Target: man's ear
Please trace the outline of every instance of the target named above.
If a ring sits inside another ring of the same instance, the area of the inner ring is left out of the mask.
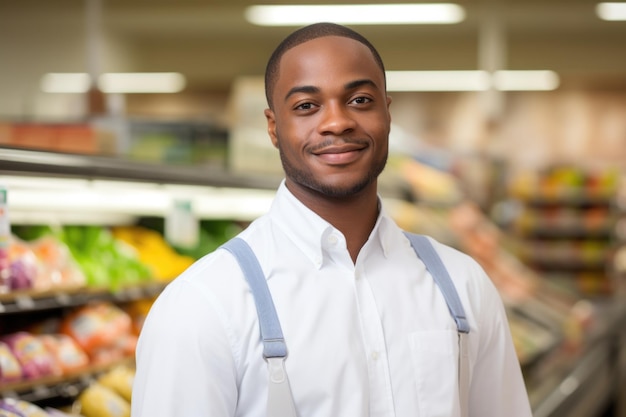
[[[273,110],[269,109],[265,109],[264,112],[267,122],[268,133],[274,147],[278,148],[278,139],[276,133],[276,123],[274,114]]]

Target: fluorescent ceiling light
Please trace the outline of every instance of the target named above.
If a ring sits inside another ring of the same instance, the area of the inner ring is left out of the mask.
[[[506,91],[549,90],[553,90],[557,88],[559,84],[559,77],[555,72],[547,70],[537,70],[521,71],[504,70],[493,73],[493,79],[494,87],[499,90]]]
[[[596,5],[596,13],[601,19],[609,21],[617,21],[626,20],[626,2],[603,2]]]
[[[245,11],[246,19],[251,23],[264,26],[297,26],[326,21],[344,24],[446,24],[458,23],[465,18],[465,11],[460,5],[449,3],[419,4],[386,4],[324,5],[257,5],[248,7]]]
[[[386,71],[387,90],[400,92],[405,91],[485,91],[490,89],[492,85],[495,89],[503,91],[541,91],[557,89],[559,82],[558,75],[552,71],[496,71],[492,76],[486,71]]]
[[[179,73],[169,72],[167,73],[105,73],[98,78],[98,87],[105,93],[175,93],[181,91],[185,86],[186,82],[184,76]],[[84,73],[48,73],[43,76],[40,83],[41,90],[48,93],[86,93],[90,87],[90,78],[88,74]]]
[[[85,73],[48,73],[43,76],[40,82],[40,87],[43,92],[50,93],[84,93],[88,91],[90,86],[90,77]]]
[[[387,91],[479,91],[488,90],[490,81],[488,74],[482,71],[386,71]]]
[[[185,85],[185,79],[183,75],[178,73],[171,72],[169,73],[106,73],[100,76],[98,80],[98,85],[101,90],[106,93],[173,93],[181,91]]]

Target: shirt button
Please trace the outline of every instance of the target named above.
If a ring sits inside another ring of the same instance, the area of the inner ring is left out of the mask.
[[[371,354],[371,358],[373,361],[377,361],[379,357],[379,353],[377,351],[373,351]]]
[[[338,237],[336,235],[332,235],[332,233],[328,238],[328,240],[329,244],[334,245],[336,245],[338,241]]]

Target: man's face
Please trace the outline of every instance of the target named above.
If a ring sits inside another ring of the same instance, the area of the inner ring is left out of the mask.
[[[386,95],[383,72],[374,59],[370,50],[360,42],[344,37],[326,36],[303,43],[287,51],[281,59],[278,78],[273,93],[274,108],[265,112],[268,122],[268,130],[273,144],[279,149],[288,187],[294,192],[319,193],[331,197],[342,197],[355,195],[366,188],[376,186],[376,179],[385,166],[388,152],[388,137],[390,128],[389,99]]]

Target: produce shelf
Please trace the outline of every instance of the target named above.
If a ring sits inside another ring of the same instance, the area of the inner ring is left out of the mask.
[[[45,175],[52,175],[62,177],[72,177],[84,179],[114,179],[126,181],[142,181],[163,184],[205,185],[223,187],[265,189],[275,189],[282,178],[268,175],[243,176],[232,173],[225,170],[203,165],[198,166],[165,164],[143,162],[114,157],[86,155],[17,149],[13,148],[0,148],[0,172],[7,174],[30,176]]]
[[[24,290],[0,294],[0,316],[4,315],[80,306],[90,302],[101,301],[126,302],[149,298],[158,295],[167,284],[159,282],[146,284],[124,287],[114,291],[107,288],[78,287],[43,291]]]
[[[37,402],[55,398],[73,398],[96,380],[98,376],[118,366],[131,366],[135,363],[133,358],[125,358],[114,362],[100,365],[92,365],[80,371],[71,372],[60,376],[48,376],[35,379],[11,383],[0,383],[0,398],[14,398],[36,403]]]

